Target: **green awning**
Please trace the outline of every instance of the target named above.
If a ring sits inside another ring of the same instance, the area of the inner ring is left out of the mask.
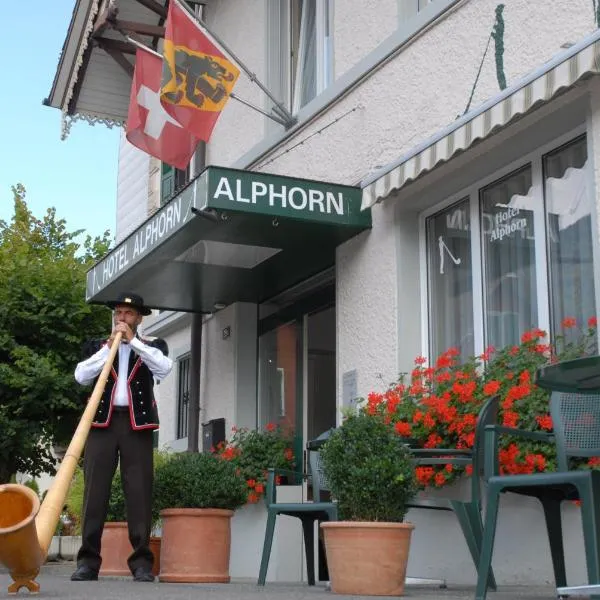
[[[291,286],[335,264],[335,250],[337,246],[371,226],[370,210],[360,210],[361,190],[357,187],[209,166],[179,194],[153,215],[88,272],[86,299],[99,304],[113,299],[122,291],[131,291],[142,295],[148,305],[155,308],[206,313],[237,301],[261,302]]]

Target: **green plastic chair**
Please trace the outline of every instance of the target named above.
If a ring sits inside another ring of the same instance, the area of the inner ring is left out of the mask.
[[[483,535],[483,527],[481,513],[481,478],[483,474],[484,446],[484,435],[485,427],[496,422],[498,413],[499,397],[492,397],[486,401],[479,412],[475,429],[475,437],[473,449],[444,449],[436,448],[432,449],[410,448],[416,466],[429,466],[450,464],[463,467],[470,465],[473,469],[470,485],[470,496],[468,500],[458,500],[434,497],[429,497],[421,495],[407,504],[409,508],[427,509],[441,511],[453,511],[457,518],[476,569],[478,569]],[[496,587],[493,571],[490,569],[487,579],[488,586],[495,591]]]
[[[573,457],[588,457],[600,456],[600,357],[595,357],[567,361],[542,368],[537,372],[536,383],[541,387],[551,390],[550,411],[553,420],[554,434],[527,431],[500,426],[487,426],[485,434],[485,476],[487,480],[487,500],[482,548],[478,572],[476,600],[486,600],[486,579],[490,573],[500,494],[510,492],[538,498],[543,506],[550,547],[555,579],[558,589],[566,585],[566,576],[560,507],[562,500],[581,500],[581,509],[588,578],[590,584],[600,584],[600,470],[570,470],[569,459]],[[558,471],[525,475],[499,475],[499,435],[508,435],[556,443]]]
[[[329,489],[319,456],[319,448],[328,436],[330,432],[326,432],[307,445],[309,468],[309,473],[301,478],[311,477],[313,496],[313,502],[291,503],[285,503],[277,502],[275,479],[276,475],[281,474],[300,477],[299,473],[278,469],[269,469],[265,499],[267,507],[267,520],[259,575],[258,585],[264,586],[266,580],[277,516],[284,515],[299,518],[302,524],[307,568],[308,583],[315,586],[314,551],[314,521],[337,521],[337,505],[332,502],[325,502],[321,500],[321,493]]]

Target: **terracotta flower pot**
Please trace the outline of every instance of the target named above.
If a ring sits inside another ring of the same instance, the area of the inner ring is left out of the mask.
[[[152,537],[150,539],[149,546],[154,558],[152,573],[156,576],[159,576],[160,566],[161,537]]]
[[[130,571],[127,561],[132,552],[132,548],[129,540],[127,522],[106,522],[104,528],[101,540],[101,550],[102,564],[98,575],[105,576],[126,576],[130,575]]]
[[[230,581],[229,569],[231,532],[231,519],[234,511],[221,509],[166,509],[161,511],[162,527],[161,562],[159,580],[163,582],[172,582],[195,583],[199,582],[226,583]]]
[[[327,560],[332,590],[336,594],[397,596],[403,595],[411,536],[414,525],[407,523],[357,522],[328,522],[320,524],[323,529]]]

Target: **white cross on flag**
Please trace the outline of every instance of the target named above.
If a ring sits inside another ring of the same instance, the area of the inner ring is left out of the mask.
[[[136,60],[131,92],[126,131],[126,139],[136,147],[170,165],[183,169],[187,167],[199,140],[186,130],[162,108],[159,95],[161,83],[162,57],[149,50],[138,48],[136,52]]]

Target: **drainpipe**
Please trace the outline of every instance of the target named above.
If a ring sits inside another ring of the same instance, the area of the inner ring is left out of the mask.
[[[199,313],[193,313],[192,318],[190,348],[190,395],[188,405],[188,452],[199,452],[200,400],[200,379],[203,323],[203,315]],[[193,158],[193,177],[197,176],[206,167],[206,145],[204,141],[200,141]],[[196,13],[202,20],[204,6],[198,3],[195,8]]]

